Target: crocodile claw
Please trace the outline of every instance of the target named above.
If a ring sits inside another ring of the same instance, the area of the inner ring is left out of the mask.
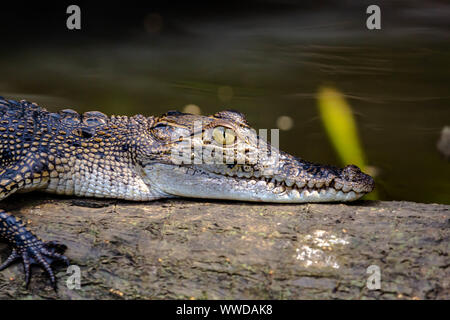
[[[52,241],[46,242],[39,241],[30,245],[26,245],[20,248],[13,249],[12,252],[5,262],[0,267],[0,271],[5,269],[17,260],[21,258],[23,263],[24,268],[26,288],[28,288],[31,276],[31,265],[35,264],[41,266],[48,274],[53,288],[56,292],[56,279],[53,271],[51,267],[51,264],[56,261],[62,261],[68,265],[70,264],[68,258],[61,254],[66,248],[66,246]]]

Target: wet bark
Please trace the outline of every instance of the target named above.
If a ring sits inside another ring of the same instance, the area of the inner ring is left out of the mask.
[[[214,201],[216,202],[176,200],[139,203],[104,200],[56,197],[39,194],[24,194],[11,197],[1,203],[2,207],[28,222],[30,227],[44,240],[56,240],[68,246],[66,253],[72,264],[81,267],[81,289],[69,289],[66,284],[70,276],[63,265],[55,265],[58,281],[58,293],[51,290],[46,274],[40,268],[34,268],[30,288],[25,290],[21,263],[0,272],[0,298],[125,299],[334,299],[399,299],[450,299],[450,267],[449,248],[450,206],[407,202],[362,201],[349,204],[323,204],[281,205]],[[4,244],[0,244],[0,257],[3,262],[11,250]],[[376,287],[376,268],[380,270],[380,289],[368,288],[367,281]],[[375,273],[367,273],[367,268],[372,265]]]

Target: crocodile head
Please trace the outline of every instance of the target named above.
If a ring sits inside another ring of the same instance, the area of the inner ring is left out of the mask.
[[[223,111],[210,116],[201,116],[176,112],[169,112],[154,120],[149,131],[155,142],[142,158],[141,162],[148,184],[162,194],[185,197],[253,201],[294,203],[311,202],[353,201],[372,191],[374,187],[374,180],[354,165],[349,165],[342,169],[331,166],[315,164],[290,155],[272,146],[262,138],[251,128],[242,114],[235,111]]]

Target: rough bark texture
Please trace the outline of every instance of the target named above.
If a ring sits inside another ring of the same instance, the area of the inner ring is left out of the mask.
[[[46,273],[35,267],[29,290],[24,289],[22,265],[17,264],[0,273],[0,298],[125,299],[329,299],[398,299],[450,299],[449,244],[450,206],[404,202],[361,201],[353,204],[326,204],[280,205],[231,202],[213,202],[177,200],[136,203],[105,200],[60,198],[39,194],[25,194],[12,197],[2,202],[2,207],[29,222],[29,226],[45,240],[56,240],[69,246],[66,254],[72,262],[81,268],[81,290],[69,290],[66,285],[68,277],[65,266],[55,266],[58,278],[58,293],[51,290]],[[369,276],[366,272],[370,265],[379,266],[381,273],[381,289],[369,290],[365,284]],[[3,262],[11,250],[6,245],[0,244],[0,257]]]

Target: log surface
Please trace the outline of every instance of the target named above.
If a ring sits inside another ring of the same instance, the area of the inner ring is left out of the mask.
[[[55,240],[67,245],[66,257],[81,270],[81,289],[68,289],[67,282],[70,276],[65,265],[55,265],[58,281],[58,293],[53,292],[44,270],[34,267],[30,288],[25,290],[22,264],[18,263],[0,273],[0,299],[36,299],[45,298],[68,299],[450,299],[450,265],[449,248],[450,206],[407,202],[361,201],[350,204],[317,204],[285,205],[215,201],[173,200],[142,203],[48,196],[41,194],[23,194],[14,196],[2,202],[2,207],[26,221],[31,229],[44,240]],[[367,268],[373,264],[380,269],[380,290],[369,289]],[[3,262],[11,251],[3,242],[0,246],[0,258]]]

